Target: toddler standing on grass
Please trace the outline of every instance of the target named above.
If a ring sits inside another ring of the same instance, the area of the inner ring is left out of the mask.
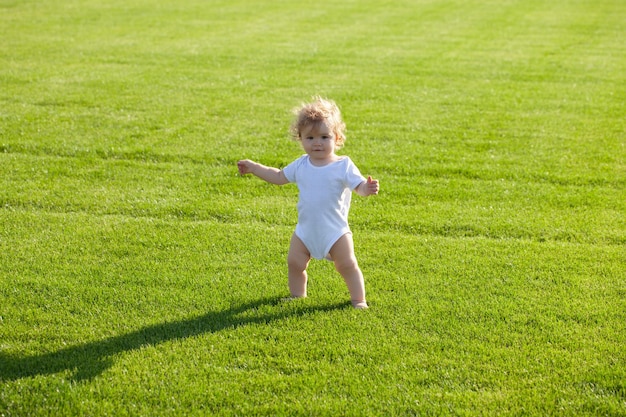
[[[281,170],[248,160],[238,161],[238,169],[241,176],[250,173],[270,183],[280,185],[295,182],[299,188],[298,222],[291,240],[288,256],[288,276],[289,288],[292,298],[301,298],[307,296],[307,268],[311,258],[331,260],[347,284],[353,307],[360,309],[367,308],[363,276],[354,253],[353,239],[348,223],[348,217],[352,190],[363,197],[378,194],[379,182],[370,177],[364,178],[349,157],[336,155],[335,151],[341,148],[345,140],[345,125],[342,120],[340,110],[333,101],[317,97],[312,103],[306,104],[297,110],[297,116],[291,127],[293,138],[301,142],[305,154]]]

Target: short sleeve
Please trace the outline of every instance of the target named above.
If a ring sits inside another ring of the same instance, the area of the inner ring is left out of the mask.
[[[284,174],[286,179],[291,183],[295,183],[297,178],[297,174],[298,168],[302,163],[304,158],[307,156],[303,154],[303,156],[294,161],[282,169],[283,173]]]
[[[356,189],[363,181],[366,181],[365,177],[361,174],[358,168],[352,161],[350,158],[346,158],[346,175],[345,180],[348,187],[352,190]]]

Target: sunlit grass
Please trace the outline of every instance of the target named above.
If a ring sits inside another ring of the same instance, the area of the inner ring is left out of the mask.
[[[626,181],[624,4],[616,1],[498,2],[323,2],[315,5],[286,2],[74,1],[0,2],[0,415],[621,415],[626,413],[625,319],[626,303]],[[351,309],[345,285],[328,261],[311,264],[309,298],[288,304],[280,301],[287,294],[285,257],[296,217],[297,189],[236,176],[235,161],[244,157],[281,167],[303,153],[287,134],[292,108],[317,93],[339,102],[349,129],[345,150],[362,170],[381,180],[380,196],[353,199],[351,222],[371,308],[366,312]]]

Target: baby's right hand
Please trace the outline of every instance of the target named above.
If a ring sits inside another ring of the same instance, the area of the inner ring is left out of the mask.
[[[241,175],[244,175],[252,172],[252,166],[253,162],[249,160],[241,160],[237,162],[238,170]]]

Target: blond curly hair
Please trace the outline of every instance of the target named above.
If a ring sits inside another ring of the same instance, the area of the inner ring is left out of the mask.
[[[317,96],[314,96],[312,102],[302,105],[294,110],[295,118],[290,128],[290,132],[294,140],[301,140],[301,133],[304,128],[325,121],[335,136],[335,141],[337,148],[342,147],[346,139],[345,132],[345,123],[342,121],[340,109],[334,101]]]

